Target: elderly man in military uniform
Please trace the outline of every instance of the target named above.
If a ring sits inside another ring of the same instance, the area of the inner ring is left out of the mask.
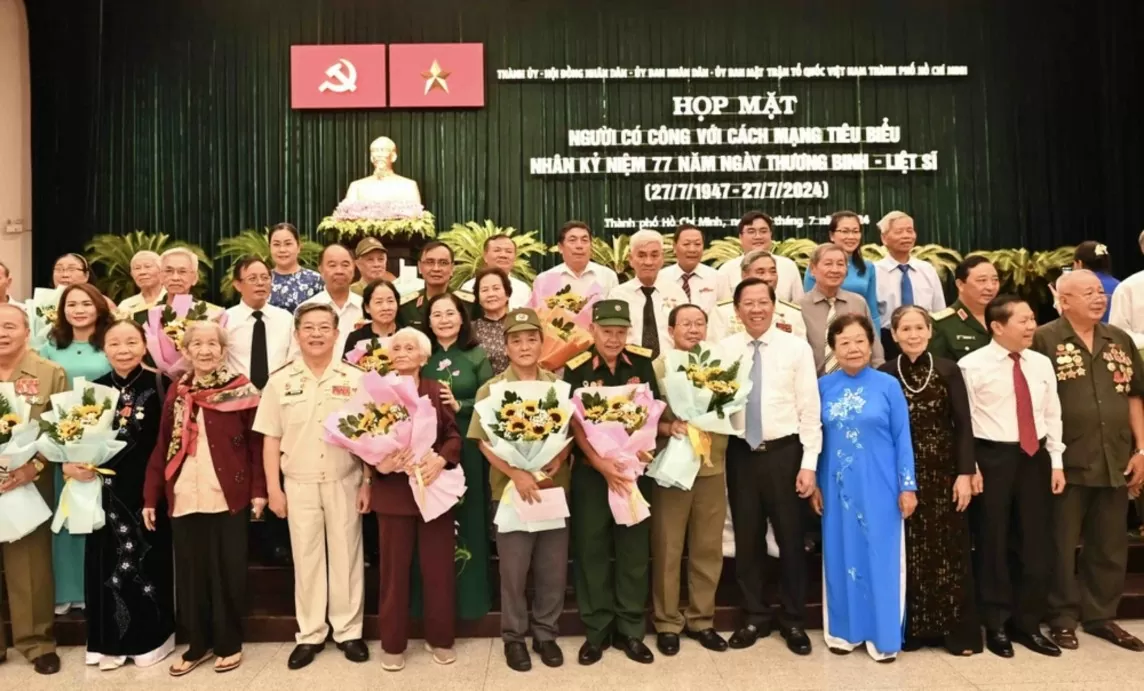
[[[397,319],[399,327],[414,327],[428,334],[429,328],[427,315],[425,311],[429,300],[435,296],[446,292],[454,272],[454,255],[450,246],[438,241],[431,241],[422,248],[418,262],[418,270],[425,284],[423,289],[402,296]],[[453,293],[464,302],[473,303],[475,297],[470,293],[458,290]]]
[[[370,470],[347,451],[324,441],[323,422],[347,403],[357,389],[363,371],[335,357],[334,345],[338,339],[338,316],[332,305],[306,302],[295,313],[295,334],[302,356],[273,373],[263,391],[253,430],[264,435],[264,460],[271,511],[288,521],[294,563],[296,615],[299,627],[296,646],[288,660],[289,669],[300,669],[310,664],[323,647],[331,626],[335,643],[349,661],[364,662],[370,657],[362,636],[364,596],[362,526],[360,514],[368,513],[370,500]],[[284,488],[278,481],[284,475]]]
[[[680,633],[699,642],[704,648],[717,652],[725,651],[729,645],[714,629],[715,596],[723,565],[722,538],[727,506],[724,476],[727,436],[712,434],[710,456],[702,462],[690,490],[655,484],[651,501],[655,508],[651,516],[652,592],[657,648],[663,655],[674,656],[680,651]],[[707,316],[697,305],[685,304],[674,308],[668,316],[668,330],[676,350],[688,351],[707,339]],[[668,407],[661,419],[674,437],[688,437],[688,423],[676,419]],[[685,543],[688,551],[687,569],[688,603],[685,610],[680,610],[680,582],[681,564]],[[662,355],[652,363],[662,391],[666,367],[666,357]]]
[[[958,292],[958,299],[949,307],[933,314],[934,324],[929,349],[934,356],[956,361],[962,357],[988,344],[992,339],[985,325],[985,310],[990,301],[998,295],[999,281],[996,269],[984,256],[970,256],[961,262],[955,270],[955,282]]]
[[[611,644],[624,651],[631,660],[646,664],[654,661],[653,654],[642,641],[645,630],[644,608],[648,597],[649,543],[650,520],[631,526],[621,526],[614,521],[608,502],[609,487],[624,496],[630,492],[631,484],[609,459],[599,456],[588,441],[581,426],[574,421],[573,429],[578,451],[573,467],[571,516],[576,570],[576,592],[578,609],[586,628],[586,640],[579,652],[578,661],[585,666],[601,660],[603,650]],[[569,360],[563,375],[574,391],[584,386],[617,386],[646,383],[655,397],[661,398],[649,351],[644,347],[626,344],[631,323],[628,303],[616,300],[604,300],[594,303],[592,331],[595,344],[587,351]],[[640,488],[646,498],[652,489],[641,477]]]
[[[1061,648],[1077,649],[1077,624],[1087,632],[1134,652],[1144,651],[1144,642],[1118,626],[1114,620],[1124,587],[1128,544],[1124,523],[1130,496],[1139,495],[1144,480],[1144,365],[1130,335],[1116,327],[1100,323],[1108,300],[1099,278],[1088,270],[1079,270],[1063,276],[1057,287],[1062,317],[1037,329],[1033,348],[1053,360],[1062,412],[1063,437],[1069,440],[1063,459],[1067,482],[1064,492],[1055,502],[1053,528],[1058,549],[1054,583],[1050,591],[1050,635]],[[1078,558],[1074,548],[1082,544]]]
[[[359,275],[359,280],[350,285],[351,292],[361,296],[366,286],[371,282],[382,279],[394,282],[398,279],[387,269],[388,252],[381,241],[373,237],[366,237],[359,242],[354,251],[355,262]]]
[[[533,665],[524,639],[532,631],[534,649],[548,668],[563,665],[563,655],[557,642],[559,617],[565,604],[569,530],[567,526],[538,532],[494,530],[499,560],[501,609],[501,629],[507,666],[516,671],[529,671]],[[480,449],[490,464],[489,479],[493,501],[499,503],[510,485],[527,502],[542,501],[539,490],[559,486],[567,493],[571,483],[570,467],[567,461],[570,446],[537,473],[516,468],[494,454],[482,425],[479,411],[474,413],[466,436],[479,442]],[[533,309],[521,308],[513,310],[506,315],[504,332],[510,365],[503,373],[485,382],[475,395],[478,402],[488,397],[493,383],[526,381],[555,382],[558,377],[538,366],[544,338],[539,318]],[[532,610],[530,618],[527,594],[528,576],[532,572]]]
[[[759,278],[777,292],[779,277],[775,256],[766,250],[751,250],[742,259],[742,279],[751,278]],[[710,316],[710,321],[708,329],[711,341],[720,342],[727,337],[745,331],[744,327],[736,311],[732,297],[719,302]],[[775,327],[802,338],[806,338],[806,326],[798,304],[781,300],[777,300],[774,304],[773,322]]]
[[[52,633],[54,596],[50,523],[46,521],[30,534],[18,540],[2,545],[2,566],[7,592],[14,647],[32,663],[37,674],[51,675],[59,671],[60,663]],[[28,348],[29,328],[26,312],[14,305],[0,303],[0,381],[13,383],[16,394],[30,404],[32,418],[37,420],[49,404],[50,395],[67,390],[66,374],[61,367],[40,357]],[[51,473],[44,473],[44,462],[37,457],[9,473],[5,463],[0,469],[0,495],[33,482],[50,506],[54,498]],[[6,658],[7,644],[4,635],[4,627],[0,624],[0,663]]]

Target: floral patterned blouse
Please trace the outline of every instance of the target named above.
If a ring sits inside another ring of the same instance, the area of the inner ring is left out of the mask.
[[[489,320],[482,316],[473,320],[473,329],[477,341],[486,352],[494,374],[499,374],[505,371],[509,364],[504,333],[504,320]]]
[[[269,300],[270,304],[288,311],[292,314],[301,303],[319,293],[324,289],[324,283],[319,273],[311,269],[302,268],[291,274],[282,274],[276,271],[272,271],[272,288]]]

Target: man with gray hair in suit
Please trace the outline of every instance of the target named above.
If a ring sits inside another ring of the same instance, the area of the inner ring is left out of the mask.
[[[821,376],[835,371],[840,366],[826,340],[827,328],[841,314],[856,313],[871,318],[869,308],[863,296],[840,288],[847,274],[847,255],[842,247],[832,243],[825,243],[817,246],[812,255],[809,270],[815,278],[815,286],[798,301],[806,328],[807,339],[812,347],[817,373]],[[885,362],[882,344],[875,338],[871,365],[876,368]]]

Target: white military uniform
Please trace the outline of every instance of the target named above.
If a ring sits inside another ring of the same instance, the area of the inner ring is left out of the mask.
[[[719,303],[709,319],[708,331],[709,341],[719,342],[730,336],[744,331],[744,327],[736,313],[733,301],[727,300]],[[805,339],[806,335],[805,323],[802,317],[800,308],[794,304],[780,300],[775,305],[773,320],[776,327]]]
[[[281,440],[281,470],[285,477],[289,531],[294,562],[296,616],[300,630],[296,637],[297,644],[322,645],[331,625],[336,643],[362,639],[364,601],[362,523],[355,503],[363,475],[362,465],[348,451],[324,442],[323,422],[346,404],[356,391],[363,371],[335,358],[319,378],[298,358],[272,374],[263,393],[254,424],[254,431]]]

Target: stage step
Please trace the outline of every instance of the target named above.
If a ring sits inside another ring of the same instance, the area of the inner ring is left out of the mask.
[[[245,619],[247,641],[293,641],[296,630],[293,597],[293,570],[289,567],[252,563],[249,569],[248,594],[248,613]],[[1117,615],[1125,619],[1144,618],[1144,542],[1133,542],[1129,548],[1129,567],[1124,594]],[[723,571],[716,593],[716,628],[723,631],[733,630],[738,622],[738,598],[733,559],[725,559]],[[494,555],[490,567],[493,602],[492,611],[481,619],[459,622],[457,632],[458,637],[500,637],[499,582]],[[819,554],[807,554],[809,579],[807,623],[810,628],[821,628],[821,563]],[[370,567],[365,574],[365,636],[371,639],[379,639],[378,616],[378,573],[376,567]],[[56,619],[56,636],[62,645],[83,645],[85,638],[85,626],[82,612],[74,611]],[[572,583],[572,567],[569,563],[569,584],[559,625],[563,634],[581,635],[584,629],[577,612]],[[769,601],[777,602],[777,595],[773,583],[767,594]],[[420,622],[413,621],[413,637],[421,637]],[[681,597],[686,601],[686,578],[681,578]],[[770,573],[777,574],[777,561],[772,560]],[[3,613],[7,629],[6,607]]]

